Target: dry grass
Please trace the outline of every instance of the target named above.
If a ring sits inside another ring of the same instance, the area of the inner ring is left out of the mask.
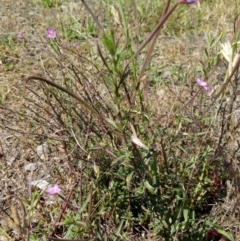
[[[55,8],[44,7],[41,1],[30,1],[26,0],[13,4],[8,1],[2,0],[1,14],[0,45],[0,162],[0,209],[1,228],[0,237],[4,240],[25,240],[31,232],[31,240],[45,240],[55,228],[55,234],[60,236],[69,232],[69,237],[78,238],[77,233],[81,234],[82,241],[96,237],[95,228],[105,237],[113,238],[122,224],[118,205],[126,205],[122,203],[114,203],[111,212],[106,208],[111,206],[109,194],[106,190],[116,189],[115,195],[122,195],[122,190],[110,186],[112,173],[118,173],[120,179],[130,178],[130,174],[125,170],[133,163],[124,161],[124,166],[117,166],[121,160],[130,160],[131,153],[124,138],[118,136],[116,129],[102,124],[101,120],[90,115],[77,101],[41,82],[33,81],[26,87],[23,81],[27,76],[34,75],[43,76],[73,89],[82,99],[90,101],[102,116],[111,118],[118,124],[124,124],[129,115],[129,111],[126,98],[122,100],[126,107],[121,114],[126,114],[123,122],[118,121],[118,115],[111,96],[104,82],[108,74],[97,51],[98,42],[104,56],[107,52],[100,41],[101,36],[84,6],[79,2],[72,1],[64,2]],[[232,95],[231,89],[219,109],[219,116],[215,119],[217,105],[210,108],[210,119],[202,122],[196,118],[200,103],[195,102],[181,113],[185,118],[180,124],[172,117],[193,95],[196,91],[194,76],[202,75],[204,70],[209,83],[214,91],[212,96],[220,89],[228,66],[222,59],[214,65],[211,58],[216,57],[220,50],[219,44],[211,44],[210,36],[214,39],[223,34],[222,42],[227,40],[231,41],[234,35],[234,21],[240,10],[236,1],[199,1],[198,5],[191,7],[181,6],[169,20],[160,33],[150,63],[147,67],[141,85],[144,94],[145,116],[150,119],[147,125],[138,105],[133,107],[134,124],[141,138],[159,151],[159,169],[164,168],[164,148],[169,148],[167,155],[182,159],[183,169],[187,168],[188,152],[198,155],[205,151],[204,146],[212,146],[209,156],[208,178],[219,178],[216,189],[209,194],[208,207],[198,212],[199,221],[195,227],[204,227],[202,233],[208,228],[204,221],[214,220],[217,225],[234,236],[235,240],[240,239],[238,206],[239,198],[239,117],[238,113],[239,99],[237,90],[233,106],[229,107],[228,96]],[[134,51],[158,21],[162,8],[160,1],[132,1],[123,1]],[[75,216],[68,209],[58,230],[55,225],[55,219],[63,209],[61,199],[50,200],[45,191],[38,189],[32,182],[37,180],[44,180],[50,183],[57,183],[63,187],[62,194],[71,201],[72,205],[80,209],[86,204],[86,208]],[[111,26],[120,45],[125,47],[124,28],[120,23],[119,13],[107,8],[107,1],[89,1],[89,5],[106,29]],[[154,228],[147,227],[145,219],[144,226],[126,222],[116,240],[157,240]],[[77,42],[79,47],[63,52],[61,61],[44,37],[48,25],[56,28],[63,43],[70,44]],[[190,181],[197,183],[197,175],[202,173],[202,165],[197,166],[191,173]],[[49,148],[46,153],[36,154],[36,148],[46,143]],[[23,33],[27,41],[18,41],[16,37],[19,32]],[[98,178],[98,168],[110,172]],[[129,209],[124,219],[133,221],[132,214]],[[212,98],[201,96],[201,103],[208,103]],[[139,67],[144,57],[144,51],[137,60]],[[207,125],[207,133],[194,137],[195,132],[204,132]],[[109,22],[109,13],[115,15],[115,21]],[[16,212],[14,206],[20,206],[20,218]],[[163,186],[161,195],[170,195]],[[178,164],[171,164],[172,170],[179,168]],[[237,80],[231,88],[238,90]],[[29,164],[34,164],[33,169],[26,169]],[[133,231],[132,227],[147,230]],[[176,203],[168,203],[173,210]],[[193,24],[197,24],[197,34],[194,28]],[[126,87],[133,88],[130,81]],[[153,133],[151,137],[146,136],[148,132]],[[208,50],[208,57],[203,53]],[[78,227],[70,225],[75,222]],[[94,200],[86,201],[87,197]],[[181,236],[172,237],[176,240]],[[127,135],[132,132],[127,130]]]

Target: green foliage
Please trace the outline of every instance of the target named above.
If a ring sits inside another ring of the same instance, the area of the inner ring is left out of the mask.
[[[107,10],[114,8],[108,18],[118,18],[116,22],[108,20],[115,23],[103,29],[97,29],[94,21],[89,21],[86,30],[90,35],[94,35],[98,40],[94,58],[76,50],[62,47],[61,40],[52,40],[51,46],[53,55],[58,65],[62,88],[55,84],[57,80],[53,79],[49,81],[42,80],[40,104],[31,103],[36,107],[40,106],[41,114],[34,110],[37,117],[34,123],[45,125],[54,119],[56,127],[61,131],[61,136],[54,136],[57,140],[47,143],[61,143],[68,159],[67,163],[72,175],[59,175],[59,181],[71,184],[73,193],[69,202],[78,208],[64,212],[60,225],[66,229],[61,233],[63,238],[74,239],[96,237],[100,240],[129,240],[126,234],[131,233],[133,237],[145,233],[154,239],[161,238],[168,240],[204,240],[207,228],[214,228],[226,237],[232,236],[209,222],[207,216],[210,212],[209,204],[215,199],[221,191],[214,178],[224,181],[222,159],[221,140],[215,141],[219,126],[213,122],[211,116],[217,114],[214,109],[210,114],[205,112],[211,101],[210,97],[194,83],[189,83],[187,79],[193,79],[199,69],[195,66],[187,67],[183,65],[171,67],[171,78],[164,77],[160,74],[168,89],[164,93],[170,98],[164,103],[152,98],[157,87],[164,89],[164,85],[153,80],[150,85],[140,74],[142,70],[142,55],[134,55],[136,47],[139,43],[132,36],[131,16],[128,16],[124,1],[119,0],[114,4],[110,1],[103,1]],[[207,77],[220,60],[216,49],[223,33],[216,37],[209,35],[207,41],[209,46],[205,49],[205,55],[201,60],[201,72]],[[164,32],[177,33],[193,28],[186,13],[188,6],[182,5],[175,11]],[[63,35],[70,41],[82,39],[82,32],[76,31],[78,23],[74,21],[68,26],[62,24]],[[141,23],[146,21],[144,16],[149,10],[154,11],[153,7],[140,3],[135,10]],[[39,200],[38,194],[34,193],[29,208],[33,209]],[[143,73],[150,77],[150,67]],[[173,91],[183,85],[182,91]],[[57,212],[53,207],[52,215],[56,216]],[[65,171],[57,168],[60,173]],[[180,19],[178,25],[175,19]]]
[[[61,6],[61,4],[65,1],[61,0],[32,0],[32,4],[37,5],[37,4],[41,4],[44,8],[53,8]]]

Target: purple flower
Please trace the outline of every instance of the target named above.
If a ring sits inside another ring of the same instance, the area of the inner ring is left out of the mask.
[[[185,3],[188,4],[192,4],[197,2],[197,0],[186,0]]]
[[[55,39],[57,34],[56,30],[50,27],[48,27],[46,37],[50,39]]]
[[[55,184],[54,186],[47,189],[47,193],[50,195],[53,195],[58,194],[62,191],[61,190],[58,185],[59,184]]]
[[[21,34],[20,32],[17,36],[18,40],[20,40],[24,39],[22,32]]]
[[[78,43],[73,43],[72,46],[73,48],[77,48],[78,47]]]
[[[197,0],[180,0],[179,2],[183,4],[193,4],[197,2]]]
[[[207,82],[203,81],[199,78],[197,76],[196,81],[199,86],[199,87],[204,88],[207,93],[211,92],[210,91],[210,87]]]

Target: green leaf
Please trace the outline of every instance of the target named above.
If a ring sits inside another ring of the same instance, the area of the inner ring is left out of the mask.
[[[231,241],[235,241],[234,238],[231,233],[228,233],[222,229],[212,223],[207,221],[206,224],[210,226],[210,228],[212,228],[216,230],[218,232],[223,235]]]
[[[122,220],[117,230],[116,229],[115,238],[112,240],[116,241],[114,240],[119,240],[119,236],[122,229],[123,223],[124,223],[124,219],[122,219]]]
[[[110,118],[106,118],[106,120],[109,124],[115,128],[115,130],[119,131],[120,133],[122,131],[120,127],[118,126],[116,122],[115,122],[111,119]]]
[[[7,238],[9,240],[11,240],[11,238],[4,229],[0,227],[0,234],[1,234]]]
[[[88,196],[86,200],[83,204],[79,211],[77,212],[80,214],[84,211],[90,199],[90,196]]]
[[[234,241],[234,239],[231,233],[228,233],[222,229],[218,228],[215,228],[217,232],[218,232],[226,237],[231,241]]]
[[[130,186],[131,182],[134,172],[130,173],[126,178],[126,184],[129,189],[131,185]]]
[[[144,184],[145,186],[151,194],[154,194],[155,189],[154,188],[154,187],[150,185],[148,181],[145,181]]]
[[[187,222],[188,221],[189,213],[189,209],[188,208],[184,208],[183,211],[184,220]]]

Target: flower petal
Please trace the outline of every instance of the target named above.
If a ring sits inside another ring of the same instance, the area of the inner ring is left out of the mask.
[[[20,32],[17,36],[18,40],[20,40],[24,39],[22,32],[21,34]]]
[[[56,30],[50,27],[48,27],[46,37],[50,39],[52,39],[56,38],[57,33]]]
[[[59,184],[55,184],[54,186],[47,189],[47,193],[50,195],[53,195],[58,194],[62,191],[61,190],[58,185]]]
[[[203,81],[199,78],[197,76],[196,81],[199,86],[199,87],[204,88],[207,93],[209,93],[210,89],[210,87],[207,82]]]
[[[188,4],[192,4],[197,2],[197,0],[186,0],[187,5]]]
[[[75,48],[79,47],[78,46],[78,43],[72,43],[72,47]]]
[[[180,0],[179,3],[186,4],[193,4],[197,2],[197,0]]]

